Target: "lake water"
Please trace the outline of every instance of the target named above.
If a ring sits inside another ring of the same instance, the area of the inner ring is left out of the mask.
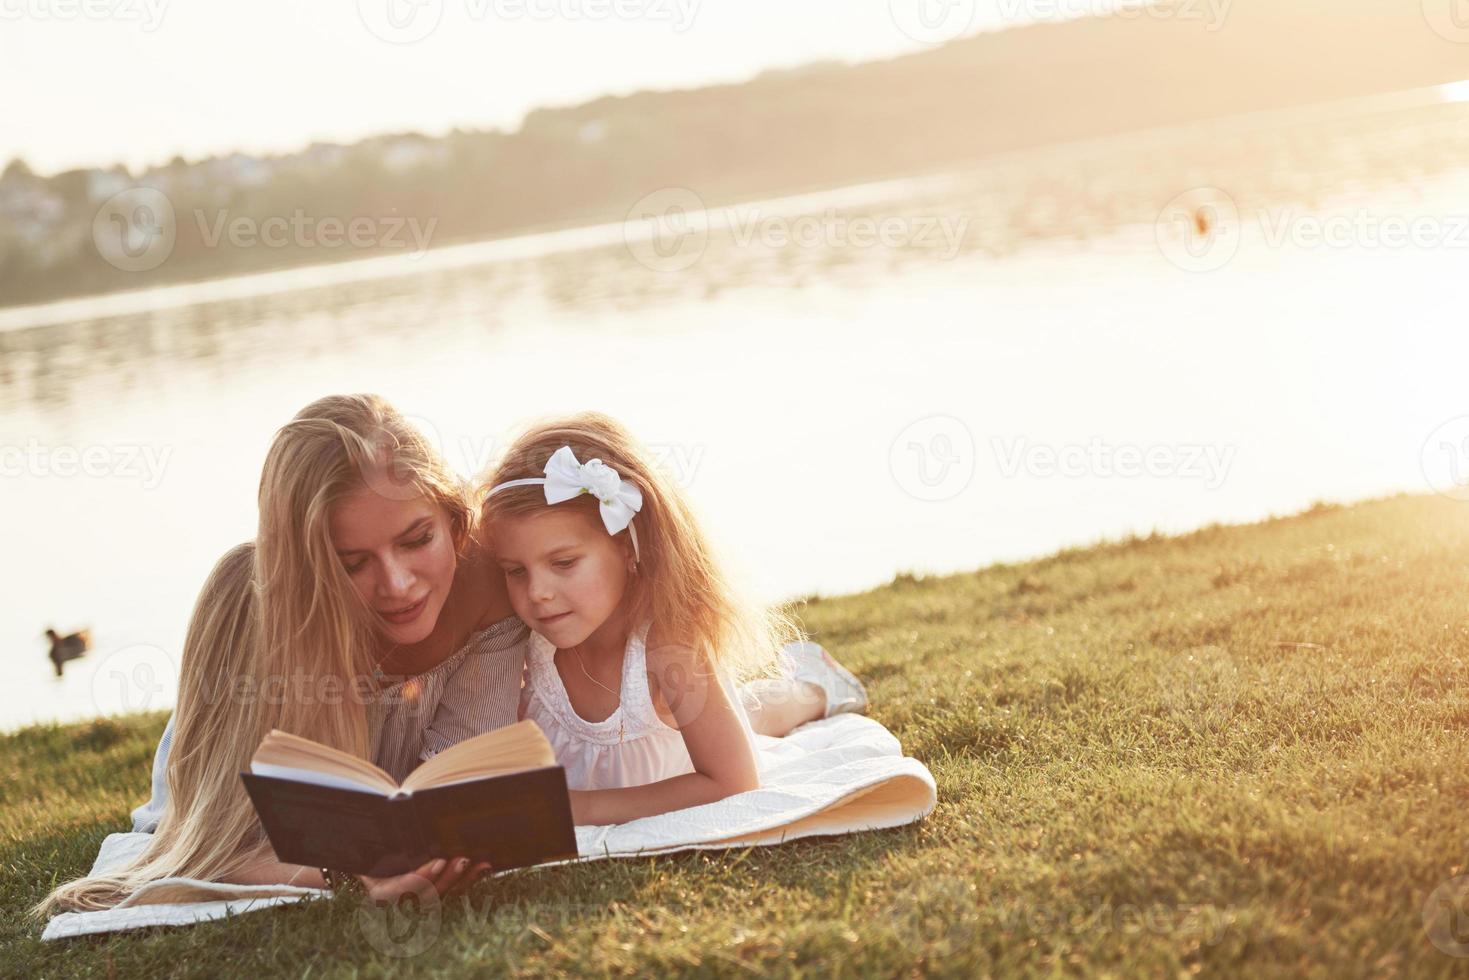
[[[1259,518],[1333,500],[1428,489],[1424,463],[1462,437],[1450,421],[1469,412],[1464,287],[1469,256],[1469,174],[1454,168],[1469,141],[1465,108],[1448,104],[1227,123],[1014,156],[965,173],[930,175],[758,204],[709,217],[677,210],[663,225],[587,229],[381,260],[0,313],[0,437],[6,556],[0,659],[9,678],[0,727],[170,704],[185,620],[198,587],[220,553],[253,534],[258,470],[274,429],[325,392],[377,390],[424,425],[461,473],[477,473],[517,424],[543,414],[595,407],[625,419],[673,472],[753,589],[770,599],[871,588],[901,572],[946,573],[1120,535]],[[54,679],[41,630],[92,626],[97,650]],[[1417,221],[1415,243],[1382,244],[1392,224]]]

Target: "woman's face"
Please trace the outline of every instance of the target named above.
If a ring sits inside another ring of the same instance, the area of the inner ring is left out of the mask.
[[[452,587],[457,562],[446,513],[433,501],[424,497],[395,500],[365,488],[335,504],[329,517],[332,543],[360,598],[375,612],[389,641],[401,644],[413,644],[430,636]]]

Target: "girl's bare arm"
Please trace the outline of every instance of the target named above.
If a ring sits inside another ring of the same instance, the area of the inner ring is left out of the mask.
[[[659,644],[649,635],[647,664],[654,683],[673,713],[696,771],[638,787],[571,792],[573,816],[577,824],[612,824],[713,802],[760,786],[755,755],[736,708],[709,663],[682,644]]]

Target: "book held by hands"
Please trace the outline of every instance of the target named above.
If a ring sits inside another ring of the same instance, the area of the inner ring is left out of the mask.
[[[498,871],[578,856],[564,768],[557,765],[550,744],[535,722],[528,720],[463,741],[426,761],[399,784],[371,762],[303,738],[274,730],[262,741],[242,778],[279,861],[379,877],[412,871],[434,858],[463,857],[487,861]]]

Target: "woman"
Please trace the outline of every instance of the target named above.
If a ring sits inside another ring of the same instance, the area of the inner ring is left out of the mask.
[[[263,737],[274,727],[370,759],[400,780],[426,758],[461,740],[515,722],[529,630],[513,615],[499,568],[475,550],[472,507],[461,484],[422,436],[377,395],[326,397],[306,407],[275,435],[261,475],[257,539],[230,551],[213,570],[195,605],[184,644],[178,702],[155,757],[153,799],[134,813],[135,829],[153,831],[153,839],[137,858],[116,871],[63,883],[36,907],[37,914],[110,908],[148,882],[173,876],[249,884],[327,885],[321,869],[284,864],[276,860],[239,778]],[[756,733],[782,735],[826,704],[819,682],[769,678],[749,717]],[[408,893],[446,892],[488,868],[459,859],[435,861],[403,877],[362,880],[372,898],[389,899]]]
[[[528,632],[511,610],[500,574],[473,551],[472,508],[462,487],[425,439],[380,397],[357,395],[325,397],[304,409],[274,438],[261,476],[257,541],[235,548],[215,567],[196,604],[185,641],[178,704],[156,755],[154,799],[134,814],[137,829],[154,829],[154,838],[137,859],[115,872],[64,883],[37,910],[111,908],[145,883],[173,875],[239,883],[326,886],[321,870],[278,863],[238,777],[265,734],[275,727],[372,760],[399,779],[424,759],[462,739],[514,722]],[[431,887],[442,893],[486,869],[458,859],[432,862],[414,873],[387,879],[362,879],[370,894],[381,899]]]

